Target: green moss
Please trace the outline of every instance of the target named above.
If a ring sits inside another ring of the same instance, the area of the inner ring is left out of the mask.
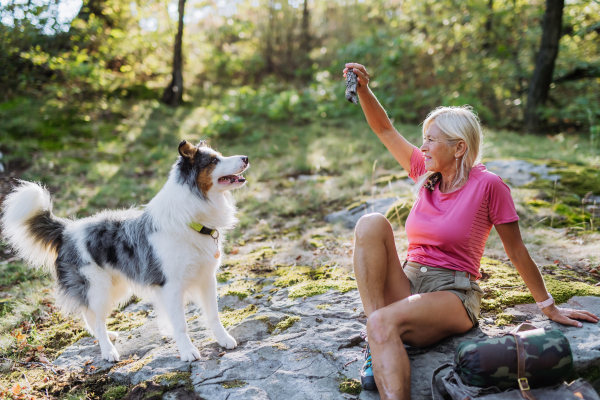
[[[325,310],[331,307],[331,304],[323,303],[318,305],[315,307],[322,310]]]
[[[243,300],[255,292],[257,290],[253,286],[252,282],[246,281],[236,281],[221,290],[221,296],[225,296],[229,295],[238,297],[239,300]]]
[[[296,322],[300,321],[300,317],[294,316],[287,316],[284,320],[280,321],[275,327],[277,331],[277,329],[282,332],[292,327]]]
[[[479,284],[485,293],[482,303],[482,311],[496,313],[500,313],[502,309],[519,304],[535,303],[529,291],[520,277],[516,269],[501,262],[484,257],[481,261],[481,269],[490,276]],[[587,283],[565,279],[561,280],[552,275],[544,275],[544,279],[549,292],[552,294],[557,304],[567,302],[572,296],[600,296],[600,288]],[[572,270],[564,273],[571,276]],[[563,276],[562,273],[558,277]]]
[[[227,283],[228,280],[231,279],[232,275],[232,273],[228,272],[223,272],[216,275],[217,281],[217,282],[222,283]]]
[[[112,330],[117,331],[126,331],[134,329],[143,325],[147,321],[148,311],[142,310],[144,311],[126,313],[120,312],[114,314],[109,318],[107,320],[107,327]]]
[[[176,387],[183,386],[190,391],[193,390],[193,384],[191,378],[191,373],[182,371],[176,371],[156,376],[152,379],[156,382],[164,386],[167,386],[167,391]]]
[[[550,207],[551,205],[552,204],[547,201],[539,199],[527,199],[524,203],[528,205],[536,208],[543,207]]]
[[[360,394],[362,390],[362,387],[359,380],[355,379],[344,378],[341,382],[340,381],[339,388],[340,392],[345,393],[356,395]]]
[[[503,326],[512,324],[515,320],[515,316],[511,314],[501,313],[496,316],[495,325],[499,326]]]
[[[309,244],[312,246],[316,248],[320,248],[325,246],[325,245],[322,241],[318,239],[313,238],[309,240]]]
[[[264,323],[267,324],[267,330],[269,334],[273,333],[275,331],[276,327],[276,326],[271,323],[268,315],[263,315],[255,317],[255,319]]]
[[[560,183],[567,190],[576,194],[581,197],[584,197],[590,191],[597,195],[600,194],[600,170],[593,168],[580,166],[570,165],[565,169],[560,169],[555,172],[561,176]]]
[[[248,384],[246,382],[239,380],[232,380],[230,381],[222,382],[221,385],[223,388],[227,389],[243,387]]]
[[[220,319],[224,327],[230,326],[239,323],[251,315],[255,314],[257,311],[257,305],[250,305],[245,308],[238,310],[220,313]]]
[[[119,400],[123,398],[127,393],[129,389],[125,386],[113,386],[115,387],[108,388],[104,394],[102,396],[102,400]]]
[[[298,298],[316,296],[325,293],[331,289],[335,289],[342,293],[344,293],[357,288],[355,281],[349,281],[330,279],[325,279],[327,280],[306,281],[291,287],[289,291],[288,297],[293,299]]]
[[[137,361],[132,364],[128,371],[130,373],[136,372],[140,370],[146,365],[153,360],[153,355],[150,355],[147,357]]]

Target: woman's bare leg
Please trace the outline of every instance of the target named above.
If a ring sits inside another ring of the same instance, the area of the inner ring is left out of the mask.
[[[369,318],[367,328],[376,382],[382,399],[410,399],[410,364],[404,345],[427,346],[453,334],[463,333],[472,328],[472,323],[461,301],[455,294],[448,292],[437,292],[410,296],[410,283],[403,270],[396,250],[392,227],[387,219],[381,214],[367,214],[358,221],[355,234],[354,269],[357,284],[365,312]]]
[[[423,294],[416,294],[373,312],[368,320],[367,329],[372,356],[374,376],[382,400],[392,399],[405,400],[410,400],[410,365],[404,344],[420,347],[430,345],[448,336],[465,332],[472,328],[472,323],[460,299],[454,293],[441,291]]]
[[[358,288],[365,313],[368,317],[373,311],[410,296],[410,283],[403,270],[397,252],[392,227],[387,219],[382,214],[374,213],[365,215],[358,221],[355,232],[354,271]]]

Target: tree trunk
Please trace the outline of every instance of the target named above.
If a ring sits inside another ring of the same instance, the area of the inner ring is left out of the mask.
[[[540,51],[537,56],[535,69],[529,85],[525,118],[527,131],[532,132],[539,132],[543,121],[541,119],[537,109],[545,104],[548,96],[553,74],[555,63],[558,53],[562,24],[562,18],[564,6],[564,0],[546,0],[546,8],[543,19],[542,26],[543,31],[541,41]]]
[[[273,44],[274,26],[274,22],[275,16],[273,10],[273,1],[269,0],[268,5],[269,9],[268,18],[269,18],[268,25],[267,42],[266,46],[265,55],[266,73],[270,74],[274,72],[273,54]]]
[[[484,41],[482,47],[486,52],[489,51],[491,42],[492,35],[493,13],[493,0],[489,0],[488,5],[488,15],[485,24],[485,32]]]
[[[296,14],[292,8],[291,16],[291,20],[287,31],[286,40],[286,50],[285,75],[287,79],[293,79],[295,72],[296,68],[296,64],[294,56],[294,33],[296,26]]]
[[[300,49],[300,55],[301,59],[300,66],[300,73],[302,81],[307,82],[310,78],[310,56],[309,58],[311,40],[309,30],[309,20],[310,16],[308,8],[308,0],[304,0],[304,4],[302,16],[301,26]]]
[[[182,47],[183,28],[184,26],[183,22],[185,3],[186,0],[179,0],[178,9],[179,18],[178,25],[178,30],[175,38],[173,62],[172,80],[165,90],[162,97],[162,102],[172,106],[177,106],[182,102],[183,90],[183,81],[182,68],[183,64]]]

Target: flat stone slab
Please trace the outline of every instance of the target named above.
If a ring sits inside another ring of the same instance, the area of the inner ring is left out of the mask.
[[[532,182],[539,178],[555,181],[560,179],[560,175],[552,174],[553,169],[543,164],[538,165],[522,160],[514,159],[516,160],[495,160],[485,163],[486,168],[490,171],[498,175],[504,180],[514,186],[522,186]]]
[[[201,360],[191,363],[180,362],[175,343],[160,333],[152,311],[143,326],[121,333],[115,344],[125,362],[114,364],[100,360],[100,348],[93,338],[85,338],[66,349],[54,364],[67,368],[89,368],[93,365],[97,370],[106,370],[118,382],[134,385],[166,373],[178,371],[190,372],[194,390],[200,397],[213,400],[252,399],[283,399],[287,400],[330,399],[345,399],[339,391],[339,383],[344,377],[359,379],[359,370],[363,360],[362,349],[365,344],[359,335],[366,322],[357,289],[343,294],[333,290],[321,295],[302,299],[289,299],[287,288],[278,292],[268,301],[266,295],[262,299],[248,298],[241,300],[228,296],[221,298],[220,304],[243,308],[250,304],[257,304],[257,313],[228,329],[240,344],[236,349],[225,351],[211,338],[201,311],[189,306],[187,312],[190,335],[201,352]],[[407,348],[411,363],[412,400],[431,399],[429,383],[434,369],[444,363],[452,362],[456,348],[461,341],[500,335],[513,327],[496,327],[490,319],[481,319],[480,327],[461,335],[450,337],[426,349]],[[534,305],[520,305],[506,311],[515,315],[522,320],[528,319],[536,326],[562,330],[572,344],[576,371],[600,364],[600,333],[596,324],[585,323],[583,328],[561,326],[547,320]],[[566,306],[584,309],[600,315],[600,298],[588,297],[573,297]],[[274,325],[288,316],[299,317],[298,321],[286,331],[269,333],[269,324]],[[357,399],[380,399],[377,393],[363,391]],[[139,303],[136,308],[148,306]],[[176,394],[167,394],[168,399]]]
[[[379,213],[385,215],[385,214],[389,208],[397,199],[393,197],[387,197],[385,198],[380,198],[367,200],[366,202],[356,207],[349,210],[345,209],[340,211],[329,214],[324,218],[326,222],[333,223],[343,223],[344,226],[349,229],[354,229],[359,219],[364,215],[371,213]]]

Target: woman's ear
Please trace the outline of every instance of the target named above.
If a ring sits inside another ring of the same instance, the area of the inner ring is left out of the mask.
[[[457,158],[461,157],[465,154],[467,150],[467,146],[465,141],[461,140],[460,139],[457,143],[455,153],[455,158]]]

